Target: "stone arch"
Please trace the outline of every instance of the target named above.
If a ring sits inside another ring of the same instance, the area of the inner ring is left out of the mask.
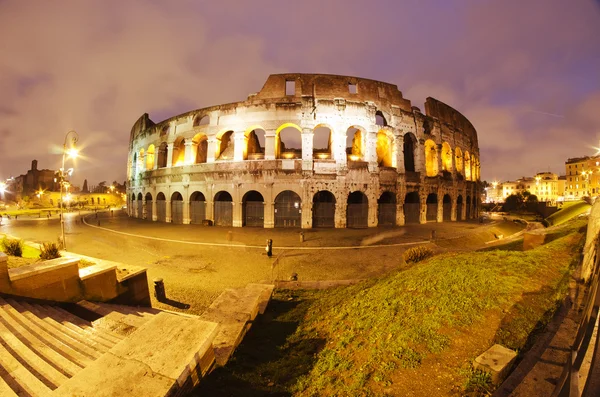
[[[455,152],[455,160],[456,172],[462,175],[463,173],[463,156],[462,151],[460,147],[456,147]]]
[[[450,195],[446,193],[443,197],[443,220],[444,222],[451,221],[452,217],[452,200]]]
[[[416,137],[411,133],[406,133],[403,137],[403,152],[405,172],[416,172],[415,163],[415,149],[417,142]]]
[[[366,153],[366,148],[367,134],[366,130],[360,127],[356,126],[350,126],[346,131],[346,153],[348,161],[364,161],[364,157]]]
[[[468,181],[472,180],[471,171],[471,160],[470,155],[468,151],[465,151],[464,154],[464,163],[465,175],[465,179]]]
[[[346,228],[364,228],[368,227],[368,210],[369,206],[367,197],[362,191],[356,191],[349,193],[347,200],[346,219]]]
[[[462,195],[458,195],[457,197],[456,204],[456,212],[457,210],[456,219],[459,220],[463,220],[462,212],[463,206],[463,197]]]
[[[182,194],[176,191],[171,196],[171,222],[175,224],[183,224],[183,198]]]
[[[230,193],[226,191],[220,191],[215,194],[214,199],[214,221],[215,225],[220,226],[233,226],[233,201],[232,197]]]
[[[396,224],[396,195],[393,193],[388,191],[384,191],[380,196],[378,200],[378,226],[392,226]]]
[[[284,190],[277,195],[274,202],[275,220],[275,227],[301,227],[301,217],[302,201],[300,196],[296,192],[289,190]]]
[[[173,149],[172,162],[171,166],[180,166],[185,164],[185,139],[182,137],[178,137],[173,145]]]
[[[335,227],[335,212],[336,200],[334,195],[330,191],[324,190],[316,192],[313,199],[312,228],[321,227]]]
[[[155,163],[155,148],[154,144],[150,144],[147,150],[146,155],[146,169],[151,171],[154,167]]]
[[[157,221],[164,222],[166,222],[166,198],[164,194],[165,193],[159,192],[156,197],[156,205]]]
[[[264,198],[262,194],[255,190],[247,191],[242,198],[242,226],[264,227]]]
[[[375,124],[383,127],[388,125],[387,121],[382,111],[378,110],[375,115]]]
[[[437,193],[431,193],[427,195],[426,204],[426,220],[429,221],[437,221],[438,203]]]
[[[471,198],[472,197],[468,196],[466,198],[466,220],[472,219],[471,218]]]
[[[426,176],[430,177],[434,177],[438,175],[439,170],[438,169],[438,157],[436,145],[433,140],[427,139],[424,144],[425,156],[425,160]]]
[[[405,223],[407,224],[416,223],[420,223],[420,198],[418,192],[410,192],[406,194],[403,207],[404,211]]]
[[[190,196],[189,202],[190,212],[190,223],[195,224],[202,224],[206,217],[206,201],[205,197],[203,193],[199,191],[194,191]]]
[[[256,125],[249,128],[245,131],[244,160],[259,160],[264,159],[265,151],[264,153],[265,143],[265,129],[258,125]]]
[[[453,168],[452,164],[453,162],[453,152],[450,146],[447,142],[443,142],[442,145],[441,157],[442,163],[442,171],[449,172],[451,172]]]
[[[276,131],[275,146],[275,152],[276,158],[285,158],[287,159],[302,158],[302,129],[294,123],[285,123],[278,127]]]
[[[162,142],[159,147],[158,152],[158,162],[157,167],[159,168],[163,168],[167,167],[168,151],[168,145],[166,142]]]
[[[394,144],[394,138],[393,134],[386,130],[378,130],[377,137],[376,146],[377,162],[380,167],[395,167]]]
[[[314,128],[313,133],[314,133],[313,140],[313,154],[314,158],[319,159],[330,159],[334,158],[333,147],[333,143],[334,139],[333,134],[333,129],[328,125],[320,124]]]
[[[225,130],[217,134],[217,142],[216,149],[215,158],[219,160],[234,160],[234,134],[233,130]]]
[[[198,133],[192,138],[193,146],[193,154],[194,158],[192,163],[196,164],[205,163],[207,162],[208,150],[208,142],[207,135],[203,133]]]
[[[202,126],[206,125],[209,125],[210,123],[210,117],[207,115],[199,115],[194,119],[193,126],[196,127]]]

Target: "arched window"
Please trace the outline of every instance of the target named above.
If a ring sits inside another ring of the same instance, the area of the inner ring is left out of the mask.
[[[180,137],[175,142],[173,146],[172,166],[177,166],[184,165],[185,163],[185,141],[184,139]]]
[[[447,142],[443,142],[442,147],[442,163],[443,171],[450,172],[452,171],[453,153],[453,152],[450,146]]]
[[[205,116],[197,116],[194,121],[193,126],[196,127],[201,126],[208,125],[210,121],[210,119],[208,115],[203,115]]]
[[[362,130],[355,127],[350,127],[346,132],[346,152],[348,160],[353,161],[361,161],[364,159],[366,134]]]
[[[148,148],[146,155],[146,169],[151,171],[154,167],[155,155],[155,147],[152,143]]]
[[[167,167],[168,149],[168,145],[165,141],[159,146],[158,157],[158,168],[162,168]]]
[[[319,159],[332,159],[332,149],[333,137],[332,130],[325,126],[318,126],[314,129],[313,148],[313,154],[314,158]]]
[[[456,147],[455,152],[455,158],[456,172],[462,174],[463,172],[463,157],[461,149],[458,147]]]
[[[427,140],[424,145],[425,151],[425,157],[426,175],[429,177],[433,177],[437,176],[439,171],[438,168],[438,160],[437,155],[436,144],[431,140]]]
[[[411,133],[404,134],[403,151],[405,172],[415,172],[415,167],[414,150],[416,139]]]
[[[381,167],[391,167],[395,166],[393,159],[393,139],[385,130],[380,130],[377,134],[376,152],[378,165]]]
[[[264,159],[265,136],[265,132],[262,128],[258,128],[246,131],[245,138],[246,147],[245,148],[244,159],[251,160],[255,160]]]
[[[193,163],[195,164],[206,163],[207,159],[208,145],[207,137],[204,133],[199,133],[194,136],[192,140],[193,144],[194,152],[194,159]]]
[[[470,155],[468,151],[465,151],[464,156],[464,163],[465,175],[465,179],[468,180],[468,181],[472,179],[471,176],[471,160]]]
[[[298,158],[302,158],[302,135],[301,137],[302,130],[297,125],[290,123],[286,123],[278,128],[276,132],[275,146],[275,152],[276,158],[293,159]]]
[[[375,117],[376,125],[381,126],[388,126],[387,121],[382,112],[381,111],[377,111]]]
[[[217,137],[218,142],[217,143],[217,149],[216,158],[219,160],[234,160],[234,142],[233,131],[229,130],[224,132]]]

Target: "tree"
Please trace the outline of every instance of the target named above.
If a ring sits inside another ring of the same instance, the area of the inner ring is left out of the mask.
[[[84,179],[83,187],[82,189],[82,193],[89,193],[88,186],[88,184],[87,179]]]

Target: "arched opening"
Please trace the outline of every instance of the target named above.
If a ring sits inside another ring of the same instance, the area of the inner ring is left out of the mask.
[[[150,144],[147,151],[146,156],[146,170],[151,170],[154,168],[155,160],[155,146],[152,144]]]
[[[158,153],[158,163],[157,168],[162,168],[167,167],[168,149],[168,145],[165,141],[159,146]]]
[[[169,134],[170,130],[170,126],[168,124],[164,126],[163,126],[160,132],[160,137],[167,136]]]
[[[275,213],[275,227],[301,227],[301,210],[302,204],[300,196],[296,193],[290,190],[286,190],[278,194],[275,199],[274,211]]]
[[[203,115],[205,116],[197,116],[194,121],[193,126],[196,127],[201,126],[208,125],[210,121],[210,119],[208,115]]]
[[[388,126],[387,121],[386,119],[381,111],[377,111],[375,115],[375,119],[376,125],[381,126]]]
[[[227,191],[221,191],[216,193],[214,199],[214,221],[216,226],[232,226],[233,214],[233,205],[232,196]]]
[[[365,141],[366,139],[366,132],[363,132],[362,130],[355,127],[350,127],[346,132],[346,150],[347,160],[352,161],[363,161],[365,152],[364,148],[366,147]]]
[[[471,198],[472,197],[468,196],[466,198],[466,220],[472,219],[471,218]]]
[[[147,219],[148,217],[148,213],[150,213],[150,218],[152,218],[152,194],[148,192],[145,196],[145,201],[143,209],[144,213],[143,214],[143,219]]]
[[[406,133],[403,138],[403,152],[405,172],[415,172],[415,165],[414,150],[416,142],[416,138],[410,133]]]
[[[453,167],[452,168],[453,156],[453,152],[450,146],[447,142],[443,142],[442,147],[442,170],[446,172],[451,172]]]
[[[245,137],[245,148],[244,159],[249,160],[259,160],[264,159],[265,137],[265,132],[262,128],[258,128],[247,131]]]
[[[202,224],[206,217],[206,205],[205,196],[200,191],[196,191],[190,195],[190,223],[195,224]]]
[[[347,228],[364,228],[368,227],[368,198],[364,193],[359,191],[355,191],[348,195],[347,204],[346,224]]]
[[[378,166],[381,167],[393,167],[393,140],[386,131],[381,130],[377,134],[376,150]]]
[[[142,147],[139,152],[138,158],[137,171],[138,173],[141,172],[145,171],[145,161],[144,150]]]
[[[463,157],[461,149],[458,147],[456,147],[455,152],[455,158],[456,172],[462,175],[463,173]]]
[[[138,218],[142,218],[143,214],[143,198],[142,193],[138,193],[137,200],[137,213],[136,217]]]
[[[137,158],[138,160],[138,156],[137,152],[135,152],[133,157],[131,165],[131,179],[135,179],[137,175],[137,170],[138,164]]]
[[[207,162],[208,148],[208,142],[207,137],[204,133],[199,133],[194,136],[192,140],[193,144],[194,152],[195,157],[193,163],[196,164],[205,163]]]
[[[302,158],[302,138],[301,134],[302,130],[294,124],[290,123],[286,123],[278,128],[276,133],[275,146],[276,144],[275,150],[276,158],[291,159],[297,159]]]
[[[325,126],[319,126],[314,129],[313,144],[313,157],[316,159],[329,159],[333,158],[332,153],[332,149],[333,135],[331,129]]]
[[[433,193],[431,193],[427,196],[426,203],[426,220],[429,221],[437,221],[438,201],[437,194]]]
[[[254,191],[249,191],[243,196],[242,201],[242,212],[243,226],[264,227],[264,199],[261,193]]]
[[[434,177],[438,175],[439,170],[438,169],[438,157],[436,148],[436,144],[431,140],[426,140],[424,145],[425,151],[425,156],[426,176],[430,177]]]
[[[184,139],[180,137],[174,142],[173,147],[172,166],[180,166],[185,164],[185,141]]]
[[[229,131],[224,132],[217,137],[217,152],[215,158],[219,160],[234,160],[234,142],[233,131],[229,130]]]
[[[443,196],[443,221],[451,221],[452,215],[452,202],[451,197],[448,193]]]
[[[396,197],[394,193],[386,191],[382,193],[378,200],[378,226],[392,226],[396,224]]]
[[[164,222],[166,222],[166,200],[165,195],[161,192],[157,194],[156,201],[156,205],[157,221]]]
[[[457,210],[456,219],[459,220],[463,220],[462,216],[463,202],[463,197],[462,195],[458,195],[457,199],[456,212]]]
[[[465,151],[464,156],[464,163],[465,175],[465,179],[469,181],[471,180],[471,162],[470,155],[468,151]]]
[[[335,204],[336,202],[335,197],[330,191],[318,191],[313,197],[313,203],[312,226],[313,228],[320,227],[335,227]]]
[[[406,195],[403,207],[404,210],[405,224],[409,224],[420,223],[420,200],[418,192],[411,192]]]
[[[136,216],[136,198],[135,193],[132,193],[131,198],[131,200],[129,204],[130,212],[130,216]],[[94,200],[92,197],[92,204],[94,204]],[[61,201],[61,205],[62,207],[62,203]]]
[[[175,224],[183,224],[183,199],[182,195],[178,192],[174,192],[171,197],[171,222]]]

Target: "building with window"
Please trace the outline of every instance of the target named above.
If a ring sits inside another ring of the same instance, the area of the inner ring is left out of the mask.
[[[565,200],[578,200],[584,197],[596,197],[600,195],[600,156],[584,156],[586,157],[572,158],[568,159],[565,164],[566,168],[566,175]]]
[[[541,172],[532,177],[523,177],[514,181],[507,181],[499,184],[495,190],[502,193],[495,195],[499,199],[492,202],[504,202],[507,197],[513,194],[522,194],[526,192],[536,196],[539,202],[545,202],[552,206],[564,200],[565,184],[565,177],[560,177],[552,172]]]
[[[426,98],[425,115],[405,98],[395,85],[356,77],[315,74],[281,74],[270,76],[260,91],[249,96],[245,101],[195,110],[155,123],[144,113],[131,128],[127,173],[128,212],[130,216],[154,221],[178,223],[211,223],[228,226],[291,227],[368,227],[471,219],[478,215],[480,162],[477,134],[471,123],[455,109],[433,98]]]

